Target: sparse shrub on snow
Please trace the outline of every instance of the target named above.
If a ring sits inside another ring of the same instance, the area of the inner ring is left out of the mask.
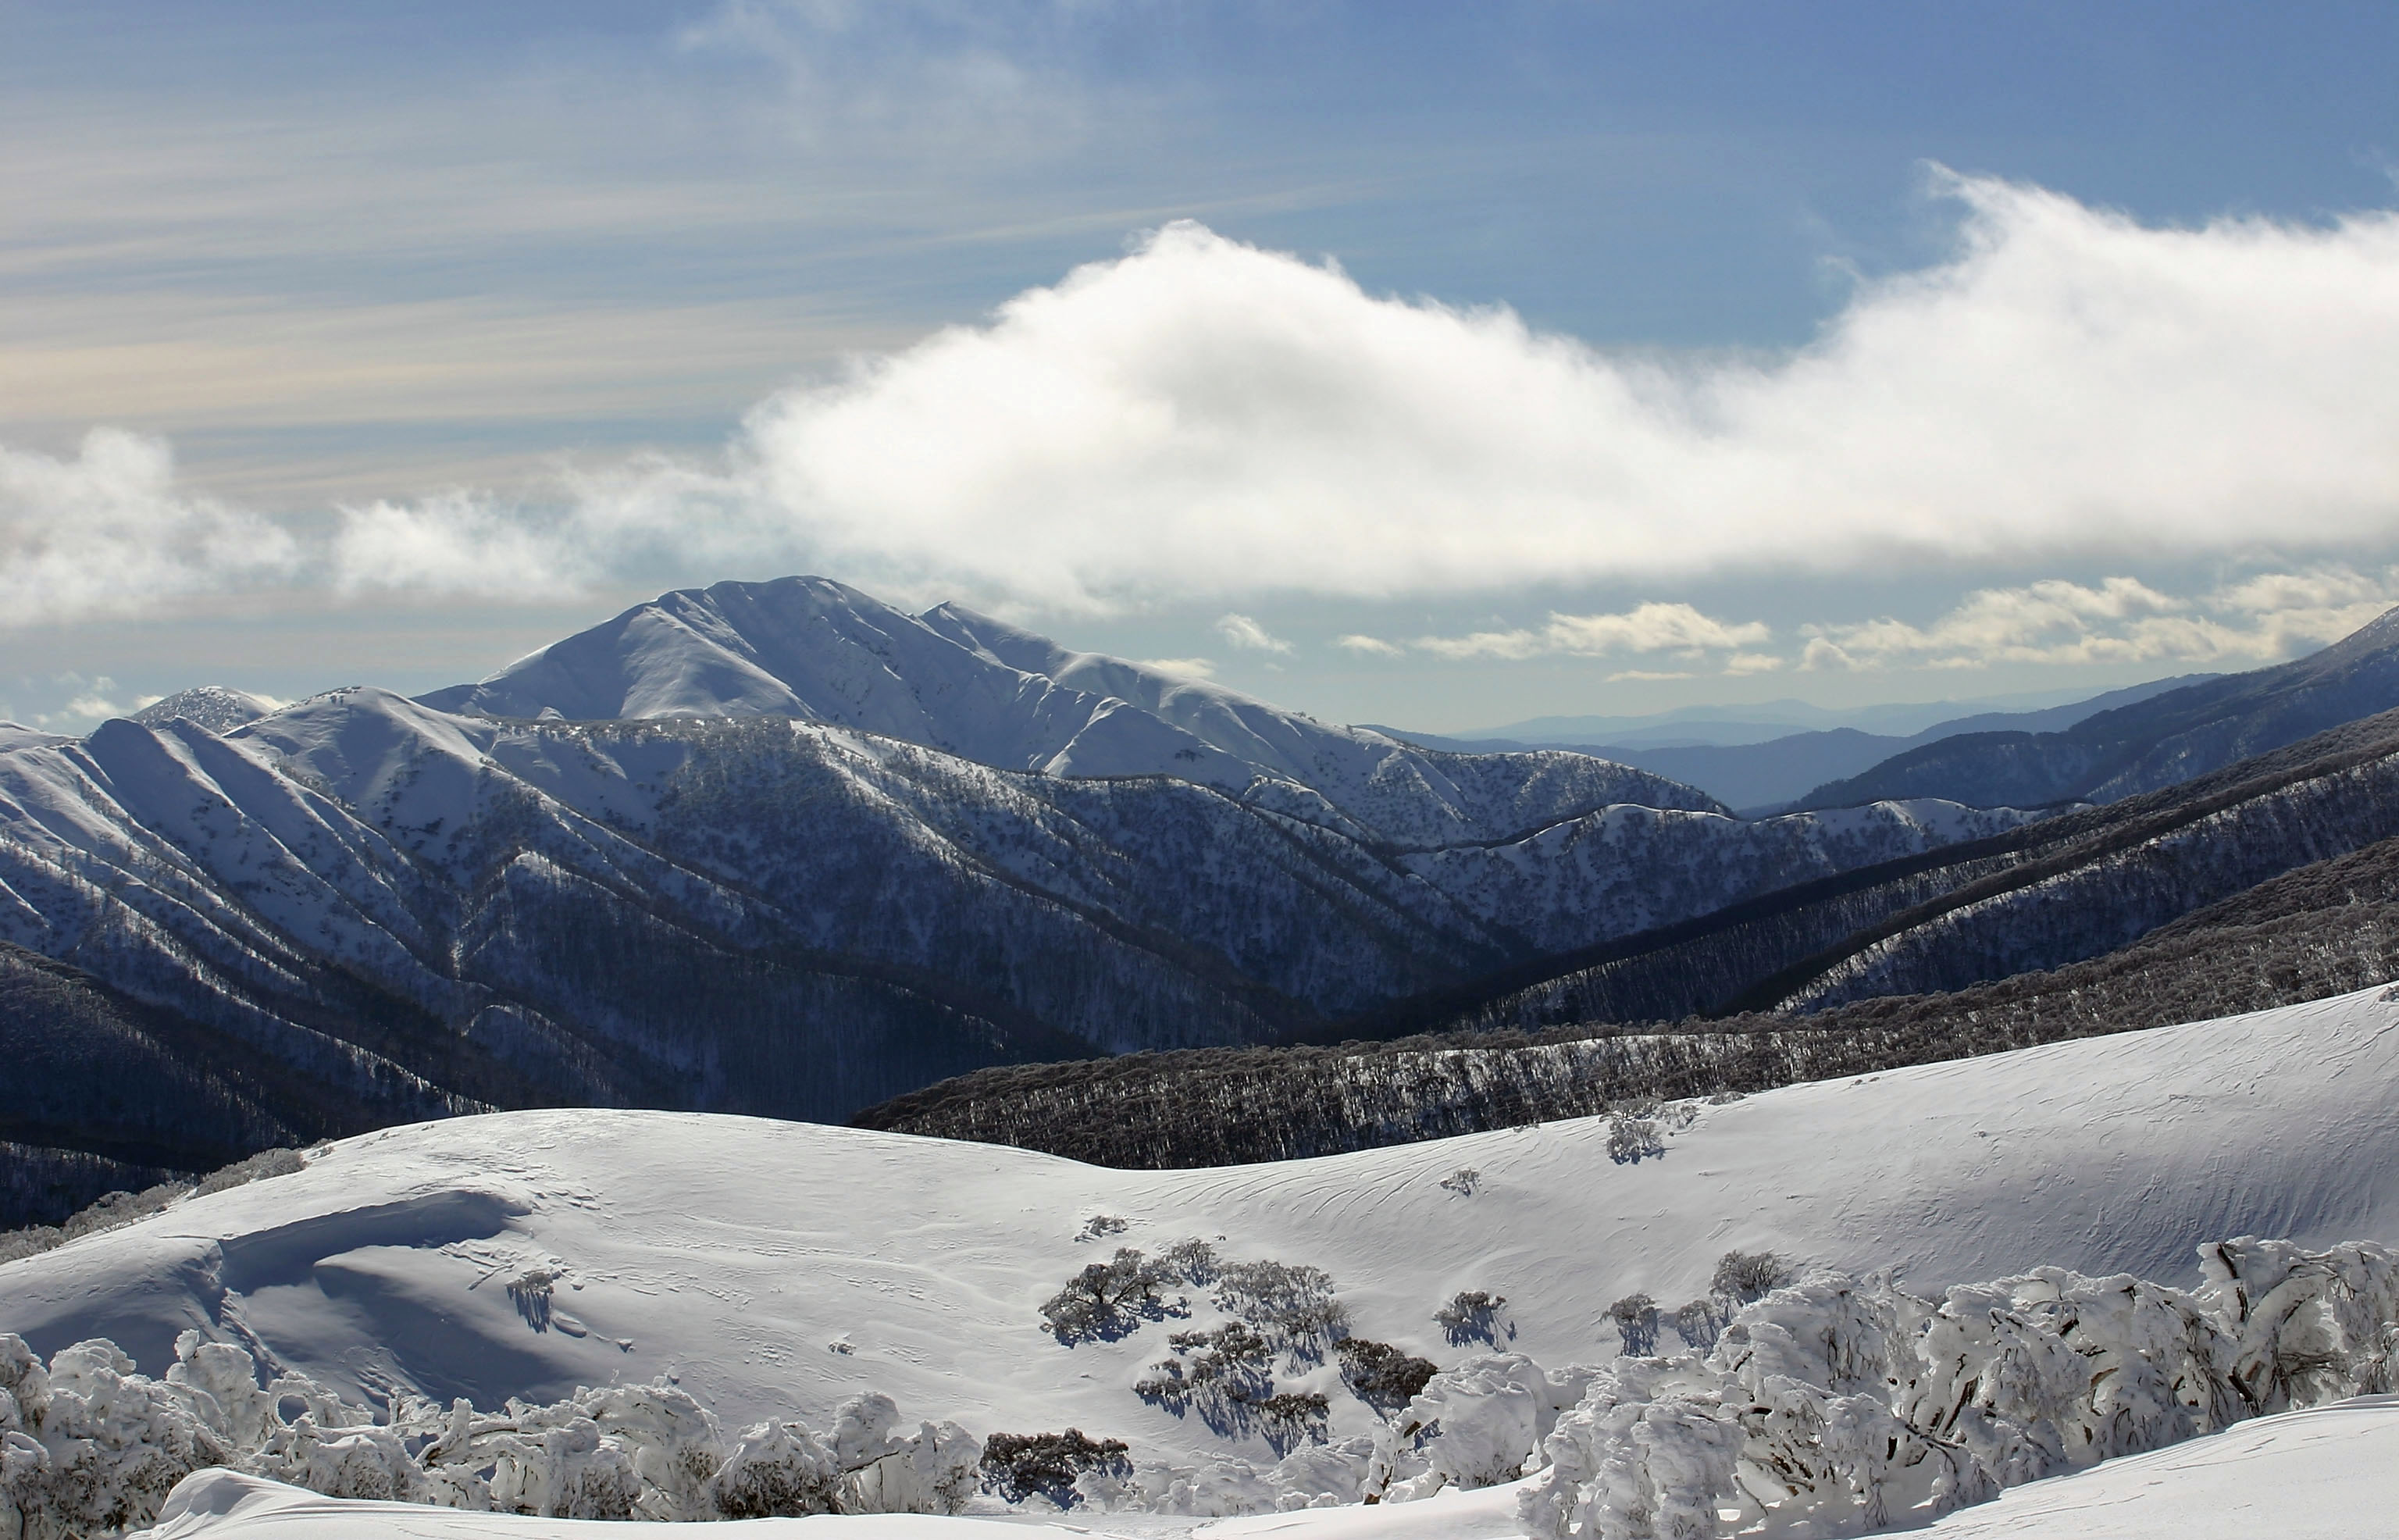
[[[1089,1218],[1076,1237],[1078,1241],[1087,1241],[1124,1234],[1130,1223],[1122,1217],[1098,1213]]]
[[[1403,1407],[1420,1391],[1438,1369],[1430,1360],[1413,1356],[1391,1344],[1351,1336],[1337,1344],[1343,1379],[1352,1393],[1378,1412],[1389,1412]]]
[[[1304,1362],[1320,1360],[1328,1347],[1349,1333],[1348,1309],[1335,1296],[1332,1277],[1321,1269],[1270,1261],[1224,1263],[1216,1278],[1214,1301],[1217,1307],[1261,1329],[1279,1349]]]
[[[1159,1260],[1167,1271],[1191,1287],[1205,1288],[1215,1282],[1220,1273],[1220,1261],[1213,1246],[1202,1238],[1191,1237],[1169,1247],[1159,1254]]]
[[[1133,1474],[1127,1443],[1115,1439],[1093,1439],[1072,1427],[1062,1433],[1017,1434],[995,1433],[984,1440],[980,1466],[985,1487],[1015,1504],[1040,1496],[1064,1508],[1083,1500],[1077,1484],[1091,1473],[1128,1481]]]
[[[1252,1403],[1251,1409],[1259,1429],[1278,1455],[1286,1455],[1300,1444],[1324,1441],[1330,1409],[1329,1397],[1316,1392],[1285,1392]]]
[[[1703,1297],[1685,1303],[1674,1312],[1673,1321],[1675,1331],[1688,1348],[1703,1353],[1713,1347],[1720,1335],[1728,1315],[1719,1302],[1712,1298]]]
[[[1647,1356],[1656,1350],[1660,1314],[1654,1300],[1647,1293],[1636,1293],[1618,1300],[1610,1305],[1607,1314],[1619,1329],[1622,1352],[1629,1356]]]
[[[521,1316],[535,1332],[547,1331],[550,1327],[555,1279],[550,1270],[536,1267],[529,1269],[506,1284],[506,1291]]]
[[[1134,1385],[1136,1395],[1162,1403],[1178,1413],[1197,1409],[1210,1425],[1224,1430],[1241,1422],[1239,1410],[1266,1396],[1270,1388],[1270,1366],[1276,1351],[1274,1344],[1241,1320],[1236,1320],[1212,1330],[1177,1332],[1168,1338],[1175,1356],[1153,1365],[1153,1373]]]
[[[1719,1259],[1711,1280],[1711,1291],[1729,1307],[1738,1308],[1794,1281],[1794,1269],[1773,1251],[1747,1253],[1737,1250],[1729,1250]]]
[[[1182,1298],[1166,1298],[1160,1290],[1176,1279],[1167,1267],[1132,1248],[1119,1248],[1108,1263],[1091,1263],[1039,1308],[1049,1332],[1067,1346],[1085,1340],[1114,1340],[1136,1329],[1142,1321],[1188,1314]]]
[[[1473,1196],[1481,1176],[1480,1171],[1472,1168],[1459,1168],[1438,1184],[1443,1188],[1455,1193],[1460,1196],[1470,1197]]]
[[[1497,1296],[1484,1290],[1460,1290],[1432,1317],[1453,1346],[1479,1341],[1496,1345],[1502,1335],[1514,1335],[1506,1326],[1501,1312],[1507,1303],[1504,1296]]]
[[[1633,1164],[1644,1158],[1662,1155],[1664,1148],[1658,1123],[1653,1118],[1620,1116],[1611,1119],[1606,1151],[1610,1159],[1619,1164]]]

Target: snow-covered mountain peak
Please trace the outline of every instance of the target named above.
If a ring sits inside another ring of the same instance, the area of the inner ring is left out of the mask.
[[[166,696],[132,713],[131,720],[149,725],[161,725],[177,719],[190,721],[214,733],[224,734],[279,709],[278,701],[239,690],[217,685],[200,685]]]
[[[671,592],[524,658],[489,679],[419,697],[436,710],[514,719],[605,719],[782,715],[884,735],[997,767],[1090,778],[1164,775],[1207,786],[1305,822],[1349,829],[1407,848],[1506,837],[1616,803],[1709,811],[1716,804],[1690,787],[1579,754],[1455,755],[1424,750],[1372,730],[1327,725],[1221,686],[1084,652],[951,603],[912,615],[830,578],[793,577]]]

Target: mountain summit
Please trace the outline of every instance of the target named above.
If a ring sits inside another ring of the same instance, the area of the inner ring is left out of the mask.
[[[1205,785],[1274,813],[1407,849],[1510,837],[1603,806],[1627,804],[1687,811],[1722,811],[1703,791],[1609,761],[1568,750],[1489,754],[1434,751],[1372,729],[1328,725],[1214,684],[1171,675],[1119,658],[1080,652],[952,603],[913,615],[832,579],[803,576],[673,591],[531,655],[481,682],[448,687],[418,698],[439,711],[499,718],[573,721],[782,716],[889,736],[998,768],[1091,779],[1161,775]]]

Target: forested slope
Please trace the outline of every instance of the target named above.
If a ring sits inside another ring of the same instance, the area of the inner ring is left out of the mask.
[[[1292,1158],[1590,1114],[1661,1100],[1739,1092],[2260,1010],[2399,979],[2399,836],[2287,872],[2183,916],[2104,956],[1945,992],[1870,998],[1807,1014],[1748,1012],[1648,1028],[1605,1025],[1455,1032],[1331,1047],[1200,1050],[990,1070],[929,1087],[859,1114],[864,1127],[1022,1145],[1105,1165],[1170,1168]]]

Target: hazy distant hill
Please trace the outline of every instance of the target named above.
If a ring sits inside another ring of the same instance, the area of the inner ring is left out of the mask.
[[[1850,805],[1892,797],[1934,796],[1977,805],[2036,806],[2072,801],[2108,802],[2164,787],[2341,723],[2399,706],[2399,609],[2330,647],[2285,665],[2203,682],[2085,718],[2062,731],[1973,733],[1912,749],[1853,777],[1819,786],[1798,801],[1807,808]]]
[[[1401,734],[1429,747],[1457,750],[1575,748],[1694,786],[1747,815],[1776,812],[1829,781],[1855,775],[1914,747],[1969,733],[2037,733],[2062,730],[2093,715],[2220,676],[2187,675],[2113,690],[2078,700],[2021,711],[1987,710],[1945,719],[1904,735],[1848,724],[1796,733],[1762,723],[1698,719],[1661,722],[1626,738],[1473,740]],[[1881,713],[1853,713],[1867,722],[1889,720],[1889,711],[1914,712],[1920,708],[1891,708]],[[1600,724],[1620,719],[1548,719]]]

